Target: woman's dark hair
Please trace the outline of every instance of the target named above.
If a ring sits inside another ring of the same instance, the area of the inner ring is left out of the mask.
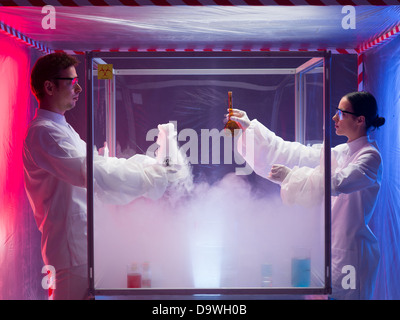
[[[351,104],[353,108],[353,112],[358,116],[365,116],[366,127],[367,131],[370,127],[377,128],[381,126],[385,123],[385,117],[379,117],[378,112],[377,103],[375,97],[371,93],[364,91],[358,92],[352,92],[345,95],[347,99]]]
[[[58,76],[61,71],[71,66],[77,66],[79,62],[76,58],[65,53],[53,53],[44,56],[38,59],[35,64],[32,70],[31,75],[31,87],[32,91],[38,100],[44,97],[45,93],[44,88],[44,84],[46,80],[51,80]]]

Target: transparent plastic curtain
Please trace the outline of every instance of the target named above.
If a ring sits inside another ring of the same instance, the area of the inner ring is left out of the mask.
[[[89,50],[130,49],[177,49],[182,50],[188,48],[196,49],[211,48],[215,50],[228,49],[238,50],[245,49],[257,50],[261,47],[296,49],[300,48],[312,50],[325,47],[350,49],[355,48],[364,42],[374,39],[386,30],[390,30],[396,24],[400,14],[400,6],[376,6],[364,5],[356,7],[357,21],[357,29],[345,29],[341,26],[344,15],[341,11],[342,6],[270,6],[182,6],[94,6],[87,5],[79,7],[56,6],[56,29],[44,32],[41,23],[44,16],[41,11],[41,6],[21,7],[0,7],[0,20],[35,40],[40,41],[52,49],[85,51]]]
[[[0,35],[0,74],[2,79],[0,83],[0,213],[0,300],[15,299],[42,299],[46,297],[46,291],[42,289],[41,284],[42,275],[41,268],[43,264],[40,253],[40,235],[35,224],[28,200],[26,196],[23,183],[22,146],[27,124],[33,112],[31,105],[31,98],[29,86],[29,78],[31,63],[31,54],[33,50],[26,47],[6,35]]]
[[[376,299],[400,299],[400,258],[399,254],[400,250],[400,169],[399,165],[400,157],[400,118],[400,36],[388,43],[380,46],[367,52],[365,56],[365,90],[369,91],[374,94],[377,99],[380,116],[385,117],[386,121],[385,125],[376,131],[373,135],[379,145],[383,160],[384,169],[380,194],[378,201],[370,226],[379,241],[381,253],[381,258],[374,297]]]

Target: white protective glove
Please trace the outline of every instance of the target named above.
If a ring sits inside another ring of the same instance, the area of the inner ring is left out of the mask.
[[[246,112],[238,109],[232,109],[231,120],[237,122],[241,127],[244,132],[250,125],[250,120],[248,117]],[[230,114],[225,114],[227,120]],[[229,108],[228,111],[229,113]]]
[[[190,172],[187,160],[179,149],[177,141],[177,132],[172,122],[167,124],[162,124],[158,125],[159,133],[157,137],[157,143],[159,147],[156,152],[156,159],[158,163],[162,165],[165,169],[167,174],[168,181],[172,183],[182,181],[189,178]]]
[[[284,181],[287,176],[291,171],[291,169],[283,165],[282,165],[277,164],[273,165],[269,174],[268,178],[272,181],[277,183],[280,184]]]
[[[159,147],[156,151],[156,158],[158,163],[162,164],[166,167],[172,166],[173,164],[177,164],[178,160],[177,158],[179,153],[177,143],[177,133],[172,123],[168,123],[166,124],[162,124],[158,125],[159,133],[157,137],[157,143]]]

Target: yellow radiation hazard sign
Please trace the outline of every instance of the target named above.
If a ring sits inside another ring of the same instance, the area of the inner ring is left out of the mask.
[[[98,79],[112,79],[113,75],[113,65],[111,64],[99,64],[98,67]]]

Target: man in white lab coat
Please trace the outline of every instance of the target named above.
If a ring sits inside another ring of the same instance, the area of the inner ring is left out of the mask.
[[[86,156],[86,144],[66,121],[64,113],[74,108],[82,90],[79,84],[75,67],[78,62],[74,57],[63,53],[55,53],[40,58],[33,68],[31,76],[31,87],[39,103],[35,116],[28,128],[24,143],[23,154],[25,186],[37,225],[42,234],[42,255],[45,265],[51,265],[56,269],[54,299],[87,299],[88,278],[87,259]],[[105,158],[94,153],[94,171],[95,187],[103,197],[114,202],[127,203],[140,196],[145,196],[156,199],[162,196],[167,187],[169,174],[166,167],[157,163],[153,158],[142,155],[136,155],[128,159]]]
[[[377,240],[368,225],[374,210],[380,186],[382,173],[381,157],[376,143],[369,141],[367,132],[371,127],[376,128],[384,124],[385,119],[378,116],[376,100],[372,95],[366,92],[357,92],[348,94],[342,98],[333,119],[335,123],[336,134],[348,137],[347,143],[336,146],[331,152],[332,172],[331,176],[332,208],[332,299],[371,299],[373,293],[380,254]],[[231,119],[240,123],[246,134],[254,134],[254,159],[245,153],[247,140],[243,138],[238,141],[238,149],[253,168],[257,174],[281,184],[281,196],[284,203],[308,206],[320,204],[323,198],[324,182],[323,162],[320,165],[321,148],[308,147],[296,142],[284,141],[256,120],[250,121],[244,111],[235,110]]]

